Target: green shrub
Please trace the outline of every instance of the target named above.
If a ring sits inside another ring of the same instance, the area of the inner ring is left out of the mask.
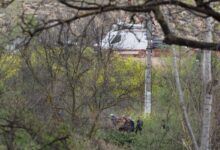
[[[98,133],[98,137],[102,139],[108,143],[112,143],[119,146],[123,146],[132,144],[135,140],[135,138],[136,138],[134,133],[126,133],[113,130],[110,130],[106,131],[102,131]]]

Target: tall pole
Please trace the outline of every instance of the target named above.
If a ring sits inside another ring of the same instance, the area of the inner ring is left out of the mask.
[[[152,52],[152,23],[151,19],[149,15],[147,15],[146,18],[146,28],[147,38],[148,44],[146,52],[146,61],[145,78],[145,93],[144,98],[145,96],[144,105],[144,114],[150,114],[151,112],[152,99],[151,84],[151,74],[152,62],[151,58]]]

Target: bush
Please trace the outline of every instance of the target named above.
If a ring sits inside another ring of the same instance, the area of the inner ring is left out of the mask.
[[[106,131],[101,131],[98,133],[98,137],[102,139],[108,143],[112,143],[119,146],[124,146],[132,144],[135,140],[135,138],[136,138],[134,133],[126,133],[113,130],[110,130]]]

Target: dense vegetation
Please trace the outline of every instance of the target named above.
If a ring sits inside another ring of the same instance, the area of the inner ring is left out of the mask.
[[[13,149],[96,149],[99,147],[102,149],[167,149],[188,149],[192,144],[187,133],[182,120],[175,84],[175,80],[172,71],[172,55],[161,58],[161,66],[154,67],[152,72],[153,94],[153,111],[151,116],[145,118],[142,114],[143,109],[144,81],[144,63],[130,58],[124,58],[110,52],[102,53],[98,53],[90,48],[86,47],[79,51],[69,48],[65,50],[61,48],[52,48],[38,47],[30,51],[29,56],[25,58],[19,53],[6,53],[1,56],[1,86],[0,90],[1,96],[1,110],[0,114],[1,126],[1,146],[3,150],[6,147]],[[201,92],[199,87],[201,87],[200,74],[200,63],[195,54],[181,53],[180,54],[179,67],[181,75],[181,79],[187,101],[187,106],[193,125],[195,129],[200,126],[199,121],[201,106]],[[144,129],[142,134],[126,133],[122,133],[116,130],[112,129],[109,116],[110,113],[121,115],[125,114],[131,116],[135,120],[140,116],[144,121]],[[213,58],[214,75],[218,77],[218,58]],[[200,130],[195,133],[199,135]]]
[[[80,0],[76,1],[68,0],[47,0],[39,2],[35,0],[1,0],[0,5],[0,145],[0,150],[113,150],[193,150],[216,150],[220,149],[219,89],[220,62],[218,53],[212,53],[203,49],[219,51],[219,25],[220,17],[218,0],[162,0],[158,1],[144,0]],[[152,111],[149,115],[144,113],[144,104],[146,71],[145,52],[139,53],[138,58],[121,56],[114,47],[103,49],[101,42],[109,30],[125,30],[135,35],[132,30],[133,24],[143,24],[149,46],[155,46],[149,41],[158,37],[160,57],[156,58],[156,64],[153,63],[151,84],[152,94]],[[111,122],[110,114],[131,118],[136,122],[140,117],[143,121],[143,131],[139,134],[118,131]],[[171,44],[169,47],[160,44]],[[165,49],[167,53],[163,56]]]

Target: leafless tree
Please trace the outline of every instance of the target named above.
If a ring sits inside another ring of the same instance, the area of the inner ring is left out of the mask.
[[[93,16],[107,12],[120,11],[135,13],[148,13],[152,12],[155,17],[155,19],[159,24],[163,33],[164,37],[164,42],[168,44],[173,44],[190,47],[194,48],[207,49],[218,51],[219,49],[219,42],[208,42],[187,37],[183,38],[178,35],[179,34],[174,32],[179,30],[177,26],[172,26],[169,21],[163,17],[166,15],[170,15],[165,13],[167,11],[162,11],[162,9],[176,8],[181,10],[185,13],[184,17],[187,17],[188,14],[193,15],[197,18],[204,20],[208,16],[213,18],[217,24],[219,24],[220,18],[220,14],[218,13],[217,6],[219,3],[217,0],[203,1],[185,2],[173,0],[145,1],[140,2],[134,1],[132,3],[125,1],[120,2],[116,1],[112,2],[113,1],[83,1],[59,0],[59,2],[74,12],[71,16],[63,18],[58,18],[45,20],[40,24],[33,30],[30,30],[27,25],[23,24],[23,32],[32,37],[42,31],[51,28],[62,25],[64,23],[68,24],[90,16]],[[176,25],[181,25],[181,20],[177,20]],[[57,3],[53,1],[51,5]]]

